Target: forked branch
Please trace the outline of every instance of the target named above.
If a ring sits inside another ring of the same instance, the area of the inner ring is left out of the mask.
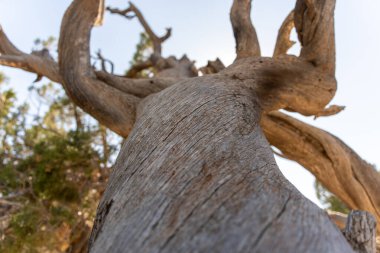
[[[126,137],[134,122],[136,107],[140,99],[162,90],[176,82],[182,80],[177,78],[153,78],[136,80],[120,77],[101,71],[95,71],[90,64],[89,36],[93,23],[100,20],[103,9],[101,0],[92,0],[80,1],[76,0],[68,10],[62,23],[59,51],[60,63],[60,68],[46,49],[35,51],[30,54],[25,53],[15,47],[8,38],[0,26],[0,65],[18,68],[38,75],[38,81],[43,75],[56,83],[61,83],[76,105],[93,116],[103,124],[122,136]],[[98,55],[101,59],[104,67],[106,61],[102,56]],[[71,17],[76,23],[72,23]]]
[[[153,44],[154,55],[159,56],[161,56],[162,50],[162,43],[166,40],[171,36],[171,28],[167,28],[166,30],[166,34],[164,36],[160,37],[155,34],[146,20],[140,11],[133,3],[129,2],[130,6],[126,9],[125,10],[121,10],[114,8],[106,7],[108,8],[106,9],[112,13],[121,15],[129,19],[133,18],[136,16],[151,40]],[[132,11],[135,15],[129,15]]]
[[[261,55],[260,48],[256,32],[251,20],[250,16],[251,12],[251,0],[234,0],[231,10],[230,14],[230,18],[233,30],[236,43],[236,49],[237,59],[248,57],[257,56],[257,57]]]
[[[106,9],[113,13],[118,14],[130,19],[136,16],[147,34],[152,42],[153,46],[153,52],[151,56],[145,61],[139,62],[133,66],[131,68],[127,73],[126,77],[130,77],[131,78],[136,77],[138,73],[145,69],[153,67],[157,73],[156,77],[169,77],[174,78],[193,77],[198,75],[198,71],[196,70],[192,61],[188,60],[186,56],[184,56],[180,59],[176,59],[175,57],[170,57],[166,58],[162,57],[162,43],[170,37],[172,29],[168,28],[166,33],[163,37],[158,37],[153,31],[138,8],[130,2],[130,7],[124,10],[114,9],[109,7]],[[129,13],[133,12],[134,16]]]

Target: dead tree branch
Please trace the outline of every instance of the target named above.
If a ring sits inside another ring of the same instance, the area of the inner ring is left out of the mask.
[[[83,1],[75,0],[66,12],[62,22],[59,43],[59,68],[62,76],[65,89],[71,99],[85,111],[96,118],[102,123],[120,135],[126,136],[134,124],[136,109],[139,99],[132,95],[120,92],[116,89],[97,79],[90,61],[90,53],[89,42],[91,30],[99,14],[99,10],[104,0],[85,0]]]
[[[322,111],[316,114],[315,115],[314,119],[319,118],[317,117],[322,117],[335,115],[339,113],[346,108],[345,107],[345,106],[332,105],[326,108]]]
[[[333,76],[335,72],[335,43],[334,18],[335,0],[315,1],[317,0],[297,0],[295,10],[294,21],[300,43],[302,47],[300,57],[311,63],[315,66],[320,68]]]
[[[34,52],[31,54],[24,53],[16,48],[10,41],[2,29],[0,29],[0,65],[22,69],[29,72],[44,76],[57,83],[63,83],[61,75],[59,71],[58,65],[45,49],[44,52]],[[167,87],[181,80],[177,78],[143,78],[136,80],[129,78],[121,77],[100,71],[94,71],[97,78],[120,91],[140,97],[145,97],[153,93],[158,92]],[[103,57],[102,57],[104,61],[109,61]],[[103,62],[103,69],[105,66],[105,62]]]
[[[107,59],[102,55],[101,50],[97,50],[99,51],[96,53],[98,61],[99,60],[100,60],[102,72],[103,71],[107,72],[107,69],[106,64],[108,63],[110,65],[111,69],[110,73],[113,74],[114,72],[114,64],[111,60]]]
[[[0,65],[19,68],[32,73],[36,73],[39,77],[44,76],[55,82],[62,84],[69,95],[77,105],[85,111],[93,116],[106,126],[121,135],[126,137],[134,122],[134,117],[135,109],[141,97],[145,97],[153,93],[157,92],[180,80],[177,78],[158,78],[133,80],[129,78],[123,78],[111,75],[102,71],[95,72],[90,65],[89,41],[87,36],[90,32],[93,23],[98,19],[100,14],[95,11],[102,11],[102,4],[100,0],[88,10],[86,9],[89,5],[90,0],[81,2],[77,1],[73,1],[73,7],[69,9],[65,17],[62,28],[61,33],[59,53],[61,69],[45,48],[40,52],[35,51],[30,54],[25,53],[15,47],[8,38],[0,26]],[[78,23],[78,27],[68,20],[74,16]],[[101,57],[103,69],[107,60]],[[70,43],[77,41],[79,42],[75,48]],[[72,30],[76,34],[70,34]],[[118,118],[115,122],[114,117]]]
[[[40,53],[36,52],[29,54],[23,52],[15,47],[8,38],[0,25],[0,65],[17,68],[19,68],[32,73],[35,73],[39,76],[46,76],[51,80],[57,82],[62,82],[62,80],[58,70],[58,65],[50,55],[47,49],[43,49]]]
[[[134,4],[130,2],[130,6],[126,9],[124,10],[120,10],[115,8],[107,7],[107,10],[111,13],[118,14],[130,19],[137,17],[139,21],[143,27],[146,33],[147,33],[153,44],[154,55],[159,56],[161,56],[162,50],[162,43],[166,40],[171,36],[171,28],[167,28],[166,30],[166,34],[161,37],[160,37],[155,34],[150,26],[140,11]],[[132,12],[134,13],[134,15],[127,15]]]
[[[150,26],[144,17],[141,12],[134,4],[130,3],[130,5],[127,9],[123,10],[116,9],[108,7],[107,9],[112,13],[121,15],[130,19],[136,16],[151,40],[153,45],[153,52],[151,56],[146,61],[138,63],[129,70],[126,77],[136,77],[137,74],[143,70],[148,68],[153,67],[157,70],[157,77],[181,78],[188,77],[194,77],[198,75],[198,70],[194,67],[194,62],[189,60],[185,54],[181,59],[177,59],[173,56],[166,58],[162,57],[162,43],[168,39],[171,35],[171,28],[167,28],[167,32],[164,36],[160,37],[155,34]],[[135,16],[127,15],[132,12],[136,15]]]
[[[380,220],[380,178],[380,173],[376,171],[373,167],[362,159],[351,149],[338,138],[322,130],[302,122],[284,114],[279,112],[273,112],[262,116],[261,124],[265,134],[270,143],[277,148],[289,159],[296,161],[310,171],[326,188],[337,196],[352,209],[364,210],[373,213],[378,220]]]
[[[156,93],[172,85],[186,79],[184,78],[158,78],[160,77],[150,79],[144,78],[140,78],[136,79],[126,78],[122,76],[113,75],[103,71],[98,71],[95,73],[98,79],[106,83],[110,86],[115,88],[120,91],[133,95],[140,98],[143,98],[154,93]]]
[[[294,11],[291,11],[286,18],[280,28],[278,34],[274,52],[273,57],[278,57],[282,55],[286,55],[287,52],[296,42],[290,40],[290,36],[291,32],[294,27]]]
[[[230,18],[235,38],[236,44],[236,49],[237,59],[254,56],[258,57],[261,55],[260,48],[256,32],[251,20],[250,16],[251,12],[251,0],[234,0],[233,3],[230,14]]]

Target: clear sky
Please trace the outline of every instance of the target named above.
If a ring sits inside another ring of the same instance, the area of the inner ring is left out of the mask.
[[[337,77],[338,83],[338,91],[333,103],[347,106],[345,111],[336,116],[314,120],[310,118],[301,118],[305,121],[329,131],[343,140],[369,162],[380,166],[380,153],[378,145],[380,141],[380,82],[380,14],[380,0],[374,0],[338,0],[336,8]],[[235,57],[232,31],[229,21],[229,10],[232,0],[137,0],[133,1],[140,9],[157,34],[163,34],[166,27],[173,27],[172,37],[164,44],[163,53],[180,57],[185,53],[200,66],[205,65],[207,61],[219,57],[227,65],[231,63]],[[58,37],[61,18],[71,0],[0,0],[0,23],[15,45],[29,53],[36,38],[44,39],[52,35]],[[117,72],[121,73],[127,68],[142,29],[135,20],[131,21],[107,14],[103,27],[93,29],[92,52],[100,48],[105,56],[115,63]],[[294,5],[295,0],[253,0],[252,16],[259,38],[263,54],[269,57],[272,53],[278,28]],[[317,202],[313,188],[313,177],[296,163],[279,160],[279,166],[288,178],[310,199]],[[19,70],[14,70],[0,66],[0,71],[5,73],[21,96],[26,96],[27,88],[36,77]],[[106,4],[114,7],[125,8],[128,2],[124,0],[107,0]],[[291,52],[298,55],[297,46]]]

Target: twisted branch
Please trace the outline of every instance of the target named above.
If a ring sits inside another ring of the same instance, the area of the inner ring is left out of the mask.
[[[340,198],[349,208],[363,210],[370,212],[380,221],[380,178],[380,173],[375,170],[373,166],[362,159],[349,147],[336,137],[322,130],[302,122],[280,112],[272,112],[263,116],[261,123],[265,134],[270,143],[281,151],[286,158],[296,161],[311,172],[328,190]]]

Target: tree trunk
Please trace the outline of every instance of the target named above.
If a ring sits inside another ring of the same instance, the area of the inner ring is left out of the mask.
[[[133,3],[126,10],[106,9],[126,17],[133,12],[152,41],[154,52],[147,62],[142,62],[131,69],[138,71],[145,67],[154,66],[158,73],[152,78],[133,79],[110,74],[105,71],[94,71],[90,55],[90,34],[93,25],[100,23],[104,8],[104,0],[74,0],[64,15],[61,27],[58,64],[46,53],[25,54],[13,45],[0,27],[0,65],[20,68],[61,83],[74,103],[113,131],[128,138],[123,146],[98,209],[89,247],[90,252],[311,252],[354,252],[338,229],[324,212],[301,195],[283,176],[275,163],[271,149],[260,127],[261,114],[266,114],[261,121],[272,143],[280,148],[287,157],[294,159],[320,174],[326,185],[352,206],[379,214],[377,206],[378,176],[373,169],[362,166],[362,161],[339,141],[325,133],[272,112],[283,109],[304,115],[328,116],[340,111],[342,107],[336,106],[326,107],[336,92],[335,66],[334,17],[335,0],[297,0],[294,11],[286,19],[279,32],[274,58],[261,57],[256,31],[250,19],[251,0],[233,0],[230,16],[236,43],[236,61],[225,69],[223,65],[211,63],[200,71],[209,75],[197,77],[198,71],[189,58],[161,57],[161,45],[170,35],[170,29],[162,38],[156,35]],[[288,38],[294,25],[301,47],[300,57],[285,55],[292,43]],[[309,151],[305,159],[304,150],[293,148],[294,136],[298,143],[307,143],[309,150],[318,151],[319,159],[313,159],[323,166],[306,163],[315,154]],[[368,170],[376,178],[365,185]]]
[[[255,94],[249,89],[237,84],[235,80],[210,75],[205,77],[193,79],[179,83],[146,100],[139,109],[135,126],[123,146],[109,181],[108,187],[98,208],[97,215],[90,241],[90,252],[353,252],[340,231],[331,222],[326,213],[302,196],[284,177],[279,170],[274,160],[271,149],[260,128],[260,109]]]

